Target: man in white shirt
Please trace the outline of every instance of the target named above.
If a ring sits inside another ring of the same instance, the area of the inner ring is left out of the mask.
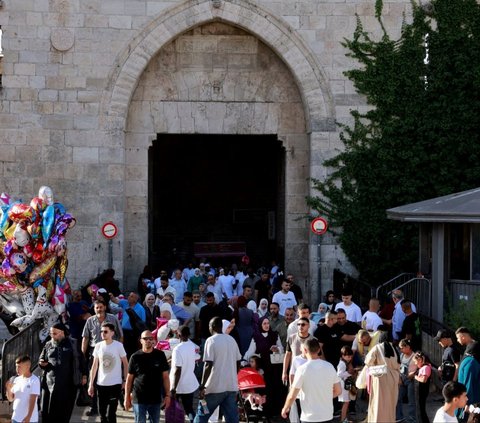
[[[223,294],[222,291],[222,286],[220,282],[215,280],[215,276],[211,275],[208,275],[207,280],[207,284],[205,289],[205,293],[211,292],[214,294],[216,303],[219,304],[222,299]]]
[[[369,302],[369,310],[365,312],[362,317],[362,321],[361,325],[363,329],[370,331],[376,331],[379,325],[383,324],[382,320],[379,316],[378,313],[380,306],[379,300],[375,298],[371,298]]]
[[[169,287],[173,288],[175,291],[175,301],[176,303],[180,302],[183,298],[183,294],[187,289],[187,284],[182,276],[182,272],[180,269],[176,269],[174,273],[174,277],[169,281]]]
[[[170,378],[171,394],[173,398],[177,397],[182,403],[184,410],[190,421],[193,421],[195,414],[193,407],[193,396],[199,385],[198,381],[195,375],[195,366],[196,358],[199,357],[199,347],[188,339],[191,335],[188,326],[183,326],[179,332],[181,343],[173,349],[172,356]]]
[[[161,277],[163,276],[167,276],[167,272],[164,270],[163,269],[160,273],[160,276],[154,279],[155,290],[155,294],[161,286]],[[167,279],[168,281],[168,278]]]
[[[40,394],[40,382],[39,378],[31,373],[31,358],[27,355],[20,355],[15,360],[17,376],[9,379],[6,383],[6,393],[8,401],[13,402],[13,407],[12,422],[30,422],[34,423],[39,421],[37,399]]]
[[[362,320],[362,313],[360,307],[352,301],[352,291],[344,291],[341,297],[343,301],[335,306],[335,310],[340,308],[345,310],[347,318],[350,321],[356,323],[360,325]]]
[[[294,294],[290,290],[290,281],[284,280],[281,286],[281,290],[274,294],[273,297],[272,302],[278,303],[280,308],[279,313],[283,317],[287,308],[294,308],[297,304]]]
[[[301,413],[300,420],[303,422],[330,422],[333,418],[333,399],[339,395],[342,391],[340,380],[334,367],[329,363],[321,359],[318,354],[322,353],[317,339],[313,338],[306,341],[304,345],[304,351],[308,361],[296,370],[292,385],[281,414],[283,418],[287,418],[290,409],[298,394],[300,394]]]
[[[158,294],[162,300],[166,292],[168,292],[173,294],[173,295],[175,299],[177,294],[175,289],[169,285],[168,275],[162,275],[160,278],[160,286],[157,290],[157,296]]]
[[[457,423],[458,419],[455,415],[456,409],[464,409],[468,401],[466,385],[453,381],[448,381],[441,391],[445,401],[444,405],[438,409],[433,420],[433,423]]]
[[[128,362],[125,350],[121,343],[113,339],[115,332],[115,328],[112,323],[104,322],[101,327],[101,335],[103,340],[95,345],[93,355],[94,359],[90,374],[90,380],[88,392],[91,397],[94,393],[94,382],[98,370],[98,377],[96,383],[98,392],[99,410],[102,422],[116,422],[116,411],[122,388],[124,388],[128,369]]]
[[[220,269],[220,275],[218,278],[217,283],[221,285],[222,292],[228,299],[232,298],[236,293],[236,284],[235,277],[230,274],[228,268],[224,269]]]

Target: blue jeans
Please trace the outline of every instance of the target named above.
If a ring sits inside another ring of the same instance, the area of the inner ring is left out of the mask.
[[[147,412],[149,417],[148,420],[149,423],[160,423],[160,416],[161,404],[142,404],[132,403],[135,419],[135,423],[147,423]]]
[[[200,403],[199,403],[196,416],[193,423],[207,423],[209,418],[217,407],[220,406],[220,410],[224,417],[226,422],[231,423],[239,423],[239,418],[237,404],[237,392],[227,391],[227,392],[207,394],[205,397],[209,412],[208,414],[204,414]]]
[[[404,418],[409,423],[416,423],[416,411],[415,388],[414,381],[409,379],[405,381],[404,380],[404,384],[399,386],[399,393],[396,410],[396,419],[400,420]],[[404,416],[403,409],[403,399],[406,393],[408,399],[407,410],[407,416]]]

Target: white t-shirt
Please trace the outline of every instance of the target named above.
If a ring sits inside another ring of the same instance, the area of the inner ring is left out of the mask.
[[[292,386],[292,388],[301,390],[299,395],[301,406],[301,421],[310,422],[315,422],[328,421],[333,419],[333,388],[335,384],[341,382],[334,367],[329,363],[320,359],[309,360],[297,369]]]
[[[340,303],[339,303],[335,306],[335,310],[342,309],[346,310],[345,311],[347,320],[357,323],[361,322],[362,320],[362,315],[361,310],[359,306],[352,302],[353,303],[347,306],[342,302]]]
[[[230,335],[220,334],[215,334],[207,339],[205,343],[203,360],[212,362],[213,365],[211,373],[205,385],[207,394],[213,393],[234,392],[238,392],[237,371],[237,361],[241,361],[241,356],[236,342]]]
[[[304,364],[308,361],[306,357],[303,357],[302,355],[298,355],[294,357],[293,356],[292,361],[290,366],[289,375],[294,375],[296,371],[300,366]]]
[[[297,300],[296,302],[295,295],[290,291],[289,290],[286,294],[281,291],[277,291],[274,295],[271,302],[275,302],[279,304],[279,314],[283,316],[284,316],[285,310],[288,308],[292,308],[292,307],[297,305]]]
[[[438,409],[433,420],[433,423],[458,423],[458,419],[454,416],[451,416],[444,411],[443,406],[442,407]]]
[[[98,357],[99,361],[97,376],[97,384],[103,386],[110,386],[120,384],[122,384],[122,357],[126,357],[126,353],[122,343],[114,340],[109,346],[104,340],[96,344],[93,353],[93,358]]]
[[[362,320],[361,327],[366,330],[369,331],[376,331],[378,327],[378,326],[383,324],[382,319],[377,315],[379,314],[369,311],[368,311],[363,314]]]
[[[231,275],[220,275],[217,282],[221,285],[222,293],[226,295],[229,300],[235,293],[233,287],[233,286],[235,282],[235,278]]]
[[[12,389],[12,393],[14,393],[13,409],[12,420],[20,422],[27,416],[29,407],[30,395],[40,395],[40,381],[38,377],[32,374],[30,377],[17,376],[14,380]],[[38,406],[36,400],[34,408],[30,421],[33,422],[38,422],[39,419],[38,414]]]
[[[199,352],[199,347],[191,341],[189,340],[186,342],[182,342],[175,347],[172,353],[172,357],[170,375],[170,386],[174,387],[175,373],[176,367],[181,367],[181,373],[179,382],[177,386],[176,392],[180,394],[188,394],[193,392],[198,388],[199,384],[194,372],[195,368],[195,359]]]

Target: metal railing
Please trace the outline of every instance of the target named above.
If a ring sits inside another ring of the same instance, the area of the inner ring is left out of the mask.
[[[32,368],[36,368],[41,350],[43,346],[39,338],[39,334],[40,330],[43,326],[43,320],[35,320],[34,322],[5,342],[2,349],[1,387],[2,399],[6,400],[5,383],[8,379],[16,374],[15,369],[15,359],[22,354],[28,354],[32,360]]]
[[[418,313],[428,316],[432,316],[432,303],[431,299],[432,295],[432,287],[431,280],[426,278],[419,278],[415,277],[396,287],[386,294],[391,296],[391,292],[395,289],[399,289],[404,293],[404,298],[409,300],[415,304]]]
[[[443,348],[439,344],[434,338],[439,330],[443,329],[447,330],[451,332],[453,337],[455,336],[453,330],[444,324],[431,318],[429,316],[419,312],[422,329],[422,351],[429,357],[432,364],[437,368],[442,362]]]
[[[411,273],[402,273],[393,278],[376,288],[376,298],[383,300],[387,298],[389,294],[395,289],[404,284],[411,279],[415,278],[415,274]]]

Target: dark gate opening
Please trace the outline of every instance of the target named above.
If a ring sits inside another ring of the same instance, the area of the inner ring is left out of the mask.
[[[236,250],[241,250],[241,245],[231,243],[243,243],[253,265],[263,265],[275,259],[283,263],[285,191],[284,185],[285,157],[284,149],[275,136],[229,135],[180,135],[160,134],[149,149],[149,263],[155,271],[178,264],[184,264],[197,254],[197,259],[206,258],[217,263],[229,264],[233,261],[239,261],[240,257],[232,258]],[[211,254],[202,254],[207,250],[210,245]]]

